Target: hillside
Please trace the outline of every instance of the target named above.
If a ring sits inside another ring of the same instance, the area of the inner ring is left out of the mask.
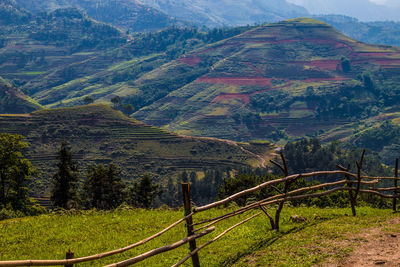
[[[37,110],[42,109],[42,106],[32,99],[24,94],[16,88],[11,85],[7,81],[0,77],[0,113],[28,113]]]
[[[109,23],[120,28],[131,31],[154,31],[162,29],[172,25],[181,24],[183,23],[153,8],[146,6],[135,0],[72,0],[74,1],[58,0],[39,1],[31,0],[16,0],[17,3],[24,8],[34,13],[47,12],[51,12],[57,9],[64,8],[76,8],[82,11],[92,18],[102,22]]]
[[[166,184],[166,178],[175,177],[184,171],[202,171],[206,169],[243,168],[260,164],[259,159],[233,142],[228,142],[209,139],[179,136],[158,128],[149,126],[125,116],[120,112],[104,105],[92,105],[71,108],[44,110],[24,115],[0,115],[0,128],[2,133],[23,134],[30,145],[26,155],[41,172],[32,185],[34,193],[42,195],[48,189],[50,176],[54,173],[56,160],[55,156],[63,140],[70,142],[76,159],[84,170],[88,164],[97,163],[105,164],[114,163],[120,165],[125,180],[131,181],[144,172],[151,172],[160,176],[159,183]],[[265,150],[271,149],[266,145]]]
[[[136,106],[138,99],[158,100],[152,104],[136,112],[134,116],[150,124],[164,127],[169,130],[190,135],[209,136],[238,140],[265,139],[275,140],[295,138],[299,136],[320,134],[333,128],[373,117],[387,110],[395,111],[398,99],[397,79],[400,68],[400,48],[370,45],[356,41],[341,34],[329,25],[313,19],[297,19],[263,26],[234,37],[200,49],[153,71],[130,84],[131,89],[119,93]],[[158,95],[159,101],[154,95],[155,88],[160,88],[165,97]],[[175,86],[158,86],[164,83]],[[174,79],[178,80],[182,84],[175,83]]]
[[[267,22],[277,21],[285,19],[308,15],[308,12],[302,7],[291,4],[284,0],[253,0],[231,1],[220,1],[190,0],[182,1],[176,0],[139,0],[149,6],[151,6],[169,15],[183,20],[196,22],[196,23],[210,27],[233,26],[258,24]]]
[[[10,0],[11,5],[0,5],[0,10],[7,20],[0,25],[0,75],[22,87],[33,80],[32,91],[41,89],[34,81],[41,81],[47,85],[52,85],[67,82],[71,79],[103,70],[107,65],[133,58],[119,48],[127,42],[127,37],[116,28],[93,20],[75,9],[60,9],[51,13],[43,13],[34,15],[24,10]]]

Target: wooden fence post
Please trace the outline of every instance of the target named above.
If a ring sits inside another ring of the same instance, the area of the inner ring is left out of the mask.
[[[69,249],[66,253],[66,259],[73,259],[74,257],[74,252]],[[70,265],[65,265],[65,267],[73,267],[73,264],[68,264]]]
[[[185,216],[189,215],[192,211],[191,202],[190,187],[190,183],[182,183],[183,203],[184,201]],[[192,216],[191,216],[186,219],[186,223],[188,236],[190,236],[194,234],[193,229],[193,221]],[[196,253],[192,255],[192,262],[194,267],[200,267],[199,257],[197,253]],[[196,241],[195,239],[189,242],[190,251],[193,252],[196,248]]]
[[[398,176],[399,162],[399,158],[396,158],[395,171],[395,176],[396,180],[395,178],[394,183],[395,190],[394,190],[393,207],[393,209],[396,213],[397,209],[397,197],[396,197],[398,193],[397,186],[398,188],[398,179],[397,181]]]
[[[355,199],[354,194],[352,188],[353,190],[353,183],[351,183],[350,178],[351,177],[347,174],[345,174],[345,179],[350,182],[348,182],[347,185],[350,189],[348,192],[349,193],[349,197],[352,213],[353,216],[356,216],[355,201]],[[347,166],[347,168],[345,168],[339,164],[336,165],[340,170],[348,172],[350,171],[350,165]]]

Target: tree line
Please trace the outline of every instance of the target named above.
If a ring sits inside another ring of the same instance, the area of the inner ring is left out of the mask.
[[[135,182],[129,184],[121,180],[121,170],[114,164],[105,165],[99,164],[93,164],[88,167],[85,173],[85,179],[81,179],[79,168],[67,143],[63,141],[57,154],[57,169],[52,178],[51,201],[53,208],[70,209],[90,209],[107,210],[114,209],[124,204],[134,207],[147,208],[155,208],[155,201],[173,207],[180,207],[182,203],[181,183],[191,183],[192,199],[195,205],[203,205],[226,197],[269,180],[277,179],[282,176],[281,172],[278,168],[266,169],[260,169],[244,168],[235,170],[230,168],[211,170],[205,169],[201,172],[183,171],[177,179],[169,178],[167,184],[163,187],[155,182],[155,177],[149,173],[141,175]],[[29,160],[23,157],[23,152],[28,146],[21,135],[0,134],[0,219],[12,216],[35,215],[46,211],[29,198],[29,183],[32,176],[38,175],[37,171]],[[335,170],[338,163],[344,166],[355,161],[360,157],[360,149],[335,141],[328,144],[322,144],[317,138],[301,140],[287,144],[282,150],[286,158],[289,174],[302,173],[323,170]],[[290,202],[295,205],[320,206],[318,207],[336,206],[343,207],[348,205],[347,192],[338,192],[325,197]],[[382,164],[379,155],[369,150],[364,160],[364,170],[371,176],[390,176],[393,170],[389,167]],[[283,184],[273,188],[268,188],[236,200],[237,205],[245,205],[250,202],[278,194],[284,189]],[[326,177],[317,177],[313,180],[300,179],[291,185],[290,190],[332,181]],[[361,196],[358,202],[379,207],[385,207],[389,205],[386,201],[373,196]]]

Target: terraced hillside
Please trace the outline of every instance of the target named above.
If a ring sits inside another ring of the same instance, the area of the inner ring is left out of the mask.
[[[397,108],[399,92],[400,48],[364,44],[343,35],[330,26],[317,20],[304,18],[266,25],[237,36],[197,50],[172,63],[163,66],[143,76],[119,93],[134,104],[138,98],[158,100],[135,113],[135,117],[149,124],[164,127],[169,130],[190,135],[211,136],[235,140],[270,139],[277,141],[282,138],[286,139],[307,135],[316,135],[347,123],[365,119]],[[153,89],[167,80],[172,81],[180,77],[191,77],[188,81],[174,88],[161,85],[164,95],[154,99]]]
[[[261,163],[258,158],[247,150],[235,143],[202,138],[195,138],[173,134],[159,128],[149,126],[126,116],[110,107],[101,105],[91,105],[72,108],[44,110],[24,115],[0,115],[0,132],[22,134],[30,144],[26,155],[41,172],[34,182],[32,186],[37,194],[42,195],[48,190],[50,176],[54,173],[56,160],[55,156],[63,140],[69,141],[76,159],[84,170],[89,163],[104,164],[114,163],[119,165],[123,171],[124,178],[131,181],[144,172],[151,172],[157,174],[161,177],[161,183],[167,183],[162,177],[173,177],[185,170],[201,171],[205,169],[213,169],[230,167],[234,169],[251,166],[256,166]],[[271,149],[267,145],[265,150]]]
[[[127,37],[119,30],[109,25],[97,22],[74,9],[62,9],[49,13],[42,13],[34,15],[16,5],[14,1],[6,0],[0,4],[0,75],[9,80],[13,80],[19,86],[25,86],[25,91],[29,91],[29,94],[47,86],[52,86],[67,82],[72,79],[104,70],[108,65],[133,58],[119,48],[127,42]]]
[[[1,77],[0,78],[0,114],[5,112],[10,113],[27,113],[36,110],[42,109],[42,106],[32,99],[24,94]]]

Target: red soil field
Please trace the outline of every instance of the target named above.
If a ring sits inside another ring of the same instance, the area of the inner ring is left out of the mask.
[[[258,85],[261,86],[272,86],[271,79],[272,78],[256,77],[202,77],[198,79],[197,78],[196,82],[201,83],[222,84],[226,84],[240,86]]]
[[[193,56],[185,57],[178,59],[179,62],[192,66],[198,65],[197,64],[201,61],[199,57],[196,55]]]
[[[242,101],[242,102],[247,104],[248,103],[250,102],[250,95],[245,94],[233,93],[223,93],[221,94],[212,100],[212,103],[215,103],[224,100],[238,99]]]

